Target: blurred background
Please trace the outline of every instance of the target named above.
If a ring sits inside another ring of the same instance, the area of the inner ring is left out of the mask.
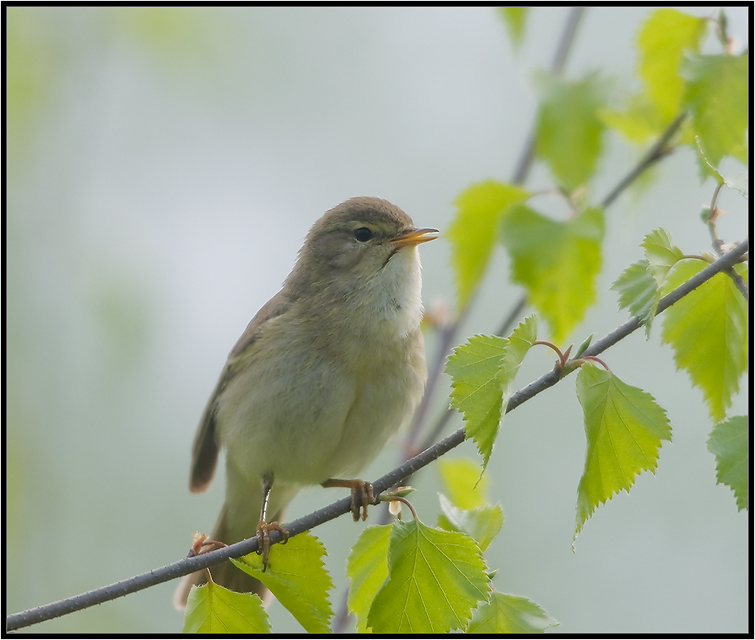
[[[324,211],[353,195],[382,196],[403,208],[419,226],[449,227],[457,195],[473,181],[510,179],[537,109],[530,82],[531,71],[548,67],[568,9],[531,9],[524,45],[516,53],[494,8],[72,8],[15,6],[7,10],[7,439],[6,605],[9,613],[57,600],[173,562],[186,554],[193,530],[210,531],[223,501],[222,471],[206,495],[188,492],[189,455],[196,425],[231,347],[256,311],[279,290],[309,227]],[[621,378],[652,393],[671,418],[674,442],[663,444],[657,473],[640,475],[635,487],[596,511],[571,549],[578,482],[583,469],[585,444],[581,410],[570,378],[508,416],[488,468],[491,499],[501,503],[507,520],[486,555],[497,590],[526,596],[544,607],[564,633],[745,633],[748,619],[748,512],[737,512],[732,491],[716,483],[714,457],[705,450],[711,423],[705,405],[654,330],[649,342],[639,331],[604,355]],[[627,319],[609,285],[627,265],[641,257],[640,241],[648,231],[663,225],[687,254],[710,248],[710,237],[698,214],[714,193],[712,180],[700,187],[694,156],[680,149],[610,209],[598,303],[572,338],[577,344],[590,332],[600,337]],[[649,8],[590,8],[583,18],[565,76],[575,78],[601,67],[625,93],[634,90],[634,37]],[[44,632],[143,633],[180,631],[183,617],[170,606],[175,581],[32,628]],[[500,250],[459,338],[495,331],[522,292],[507,282],[507,259]],[[443,240],[422,246],[425,307],[455,303],[448,243]],[[336,585],[332,598],[337,611],[345,588],[345,557],[362,529],[347,516],[314,530],[329,550],[328,565]],[[600,199],[627,172],[641,154],[611,133],[591,198]],[[736,192],[723,190],[721,236],[732,243],[745,235],[748,203]],[[424,523],[435,524],[439,475],[432,465],[415,478],[413,500]],[[346,494],[317,488],[300,493],[288,511],[291,520]],[[516,380],[518,388],[553,367],[553,355],[544,348],[530,353]],[[725,9],[739,49],[747,47],[747,8]],[[363,476],[372,480],[394,466],[401,450],[398,438]],[[275,602],[269,610],[275,632],[302,631],[291,615]],[[545,169],[536,165],[527,186],[536,189],[552,186]],[[435,418],[447,405],[448,379],[444,379],[430,414]],[[747,411],[746,383],[729,415]],[[468,442],[450,455],[477,457]],[[427,333],[428,359],[433,360],[436,335]],[[718,10],[698,6],[687,11],[705,17]],[[462,425],[455,415],[446,432]]]

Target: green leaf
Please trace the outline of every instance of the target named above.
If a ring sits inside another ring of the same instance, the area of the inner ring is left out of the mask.
[[[570,192],[586,183],[594,173],[603,148],[602,139],[605,126],[597,113],[605,102],[606,82],[594,73],[581,81],[567,81],[545,72],[539,72],[535,77],[535,87],[540,99],[540,103],[536,126],[536,156],[547,163],[559,186]]]
[[[746,144],[746,135],[749,114],[748,55],[735,56],[724,54],[720,55],[695,55],[684,61],[682,68],[682,74],[686,81],[683,104],[690,110],[693,130],[708,162],[716,168],[724,155],[736,156],[741,155],[741,147]]]
[[[481,605],[474,612],[471,623],[466,630],[467,633],[489,634],[506,633],[543,633],[546,628],[558,625],[556,621],[549,617],[539,605],[524,597],[494,592],[489,602]]]
[[[488,578],[479,547],[470,537],[460,533],[431,528],[416,520],[410,522],[396,521],[391,532],[389,555],[389,577],[376,596],[369,613],[368,624],[375,633],[446,633],[452,629],[464,629],[470,619],[472,610],[480,600],[486,601],[489,596]]]
[[[456,348],[449,358],[445,370],[452,378],[451,406],[464,414],[466,437],[474,440],[484,459],[483,471],[489,460],[502,415],[503,394],[498,372],[508,340],[497,336],[488,336],[476,335],[469,339],[467,343]]]
[[[495,536],[499,533],[503,523],[503,514],[500,506],[483,506],[468,510],[457,509],[445,495],[439,494],[441,508],[443,512],[438,519],[438,526],[446,530],[465,533],[476,541],[482,551],[486,549]]]
[[[650,271],[650,266],[646,260],[642,260],[626,268],[610,287],[619,293],[619,308],[628,308],[631,314],[639,317],[645,326],[647,336],[649,336],[650,328],[660,297],[660,291],[655,279]]]
[[[328,633],[332,609],[327,595],[333,585],[330,577],[324,566],[323,558],[326,554],[324,546],[312,533],[306,532],[289,539],[284,545],[280,544],[271,546],[269,564],[263,573],[261,556],[253,553],[232,560],[235,565],[265,584],[285,608],[289,610],[301,625],[310,633]]]
[[[664,124],[677,116],[680,111],[681,101],[684,86],[679,70],[685,51],[697,51],[702,37],[705,32],[705,19],[692,16],[670,8],[655,10],[639,30],[637,46],[639,51],[638,74],[644,83],[646,96],[662,115]]]
[[[184,618],[183,633],[271,633],[268,617],[261,600],[257,594],[235,592],[215,583],[210,582],[199,587],[193,586],[188,597]]]
[[[733,490],[738,510],[749,509],[749,428],[747,416],[736,416],[715,425],[708,440],[708,449],[716,458],[717,479],[719,484],[725,484]]]
[[[561,343],[581,320],[596,297],[596,281],[602,265],[601,246],[604,234],[604,216],[602,208],[590,208],[564,222],[555,221],[523,205],[519,205],[503,217],[501,238],[512,260],[512,279],[527,289],[528,300],[550,325],[553,343]]]
[[[498,431],[514,388],[513,382],[522,360],[536,338],[537,321],[534,315],[521,322],[508,339],[495,336],[474,336],[464,345],[457,347],[449,358],[446,367],[446,373],[452,376],[451,406],[464,413],[466,436],[473,439],[484,459],[483,470],[487,466]]]
[[[576,351],[572,356],[573,359],[576,359],[582,356],[582,355],[589,347],[595,334],[590,334],[578,347]]]
[[[740,378],[747,368],[748,348],[748,314],[747,303],[728,275],[720,273],[704,283],[665,311],[663,315],[662,341],[672,347],[677,368],[686,370],[695,386],[699,387],[702,391],[712,419],[717,422],[724,418],[732,397],[739,390]],[[695,275],[709,265],[701,260],[683,260],[676,265],[667,278],[663,293],[667,293]],[[733,268],[747,281],[747,266],[741,263]]]
[[[625,110],[621,111],[605,108],[599,109],[597,113],[606,126],[614,130],[634,144],[641,144],[655,137],[665,127],[665,122],[655,106],[643,95],[635,95],[630,98]]]
[[[525,25],[527,17],[529,11],[529,7],[521,6],[508,6],[506,7],[498,7],[498,10],[506,25],[507,29],[515,50],[518,50],[524,37]]]
[[[371,606],[377,593],[388,576],[388,554],[392,525],[379,525],[366,528],[359,537],[352,549],[347,561],[347,574],[350,579],[350,585],[347,602],[349,610],[357,616],[357,632],[363,633],[368,631],[367,618]]]
[[[578,487],[577,518],[575,538],[596,507],[610,499],[622,489],[627,491],[634,484],[635,476],[645,470],[655,471],[662,440],[671,440],[671,429],[664,409],[657,405],[651,395],[635,387],[626,384],[613,374],[587,362],[581,367],[577,377],[576,386],[577,395],[584,412],[587,443],[587,452],[584,472]]]
[[[661,288],[671,267],[684,257],[681,250],[672,244],[670,234],[664,229],[660,228],[645,236],[642,245],[645,249],[646,259],[633,264],[625,270],[613,284],[612,288],[620,293],[619,308],[628,308],[633,315],[638,315],[646,328],[646,334],[649,338],[651,325],[654,318],[661,295]]]
[[[525,356],[537,338],[537,318],[534,314],[522,321],[509,337],[497,375],[502,389],[501,423],[506,412],[509,400],[515,391],[514,384],[516,374]]]
[[[481,477],[482,470],[478,463],[468,458],[449,459],[445,456],[438,459],[434,466],[439,472],[445,488],[448,493],[453,504],[461,509],[467,510],[482,506],[486,503],[488,477]]]
[[[455,202],[457,213],[447,232],[447,237],[451,243],[452,251],[452,264],[454,269],[458,304],[459,308],[463,308],[483,277],[492,253],[501,216],[511,207],[524,201],[531,195],[519,186],[496,182],[491,180],[471,186],[461,193]]]
[[[650,272],[656,280],[658,287],[662,286],[670,269],[680,260],[683,258],[683,253],[679,248],[672,244],[670,234],[664,228],[659,228],[646,235],[642,243],[645,250],[645,257],[648,263]]]

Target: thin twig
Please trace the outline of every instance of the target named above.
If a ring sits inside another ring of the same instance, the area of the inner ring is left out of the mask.
[[[722,248],[724,243],[718,235],[716,227],[716,219],[718,215],[718,209],[716,204],[718,196],[725,182],[719,182],[714,192],[706,221],[711,237],[713,247],[717,255],[720,256],[724,254]]]
[[[687,117],[687,113],[683,112],[672,122],[644,157],[634,168],[602,201],[601,205],[606,208],[615,201],[621,193],[625,190],[645,171],[656,162],[670,153],[674,149],[669,144],[671,140]]]
[[[717,233],[716,221],[719,214],[719,210],[716,203],[720,192],[725,183],[719,182],[714,192],[706,221],[711,238],[714,250],[718,256],[723,255],[724,242]],[[748,303],[749,301],[749,292],[746,284],[740,274],[735,271],[733,267],[726,272],[729,277],[731,277],[735,285]]]
[[[551,72],[555,75],[561,75],[574,43],[577,29],[584,13],[585,7],[579,6],[572,8],[568,15],[563,31],[551,63]],[[534,126],[528,134],[525,145],[520,156],[512,182],[516,184],[523,184],[526,180],[534,161],[536,141]]]
[[[230,558],[235,558],[257,551],[258,539],[253,537],[241,542],[213,551],[185,558],[167,566],[70,598],[10,615],[6,619],[6,631],[12,631],[112,600],[217,564]],[[372,483],[376,496],[403,480],[465,441],[465,429],[461,428],[444,439],[391,471]],[[660,313],[718,273],[730,268],[748,249],[750,243],[746,240],[668,294],[659,302],[656,315]],[[351,511],[351,497],[346,497],[286,525],[290,538]],[[596,356],[626,337],[643,325],[638,315],[634,317],[592,345],[582,354],[582,358]],[[560,377],[556,371],[550,371],[514,394],[508,402],[507,413],[558,382]],[[283,536],[279,531],[272,531],[270,535],[271,545],[280,542]]]

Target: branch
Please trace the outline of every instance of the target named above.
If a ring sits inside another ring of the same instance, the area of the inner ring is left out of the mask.
[[[601,203],[605,209],[616,200],[621,193],[625,190],[646,170],[658,161],[672,152],[673,150],[669,143],[687,117],[687,113],[683,112],[671,123],[645,156],[627,176],[605,197]]]
[[[551,64],[551,72],[555,75],[560,75],[563,71],[576,35],[576,31],[584,13],[585,7],[573,7],[569,14]],[[533,163],[536,143],[534,126],[528,134],[527,141],[519,159],[518,165],[512,181],[515,184],[524,184]]]
[[[70,598],[10,615],[6,619],[6,631],[12,631],[117,598],[182,576],[215,565],[232,557],[236,558],[257,551],[258,539],[254,537],[224,548],[187,558],[161,568]],[[372,483],[376,495],[395,485],[465,441],[465,430],[461,428],[444,439],[391,471]],[[747,239],[660,300],[657,315],[715,275],[731,267],[748,249],[749,243]],[[285,525],[291,536],[304,532],[350,511],[350,496]],[[587,349],[580,357],[596,356],[626,337],[643,325],[636,315]],[[560,378],[556,371],[550,371],[512,396],[508,404],[507,413],[558,382]],[[282,537],[279,531],[271,531],[271,543],[280,542]]]

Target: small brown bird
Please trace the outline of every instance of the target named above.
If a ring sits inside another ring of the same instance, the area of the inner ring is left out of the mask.
[[[358,518],[357,494],[365,504],[372,497],[370,484],[353,479],[378,455],[393,434],[410,419],[423,394],[427,375],[422,332],[421,269],[417,245],[438,237],[437,229],[415,228],[410,217],[393,204],[379,198],[355,197],[328,211],[311,227],[293,270],[279,293],[259,310],[231,352],[201,420],[193,447],[190,481],[191,492],[204,492],[212,480],[221,446],[226,449],[227,480],[225,502],[211,538],[230,544],[257,534],[266,562],[270,530],[279,529],[284,509],[302,487],[316,484],[351,487],[354,517]],[[214,581],[236,591],[264,592],[263,585],[227,561],[210,569]],[[205,571],[185,576],[175,595],[175,606],[184,607],[192,585],[205,583]]]

